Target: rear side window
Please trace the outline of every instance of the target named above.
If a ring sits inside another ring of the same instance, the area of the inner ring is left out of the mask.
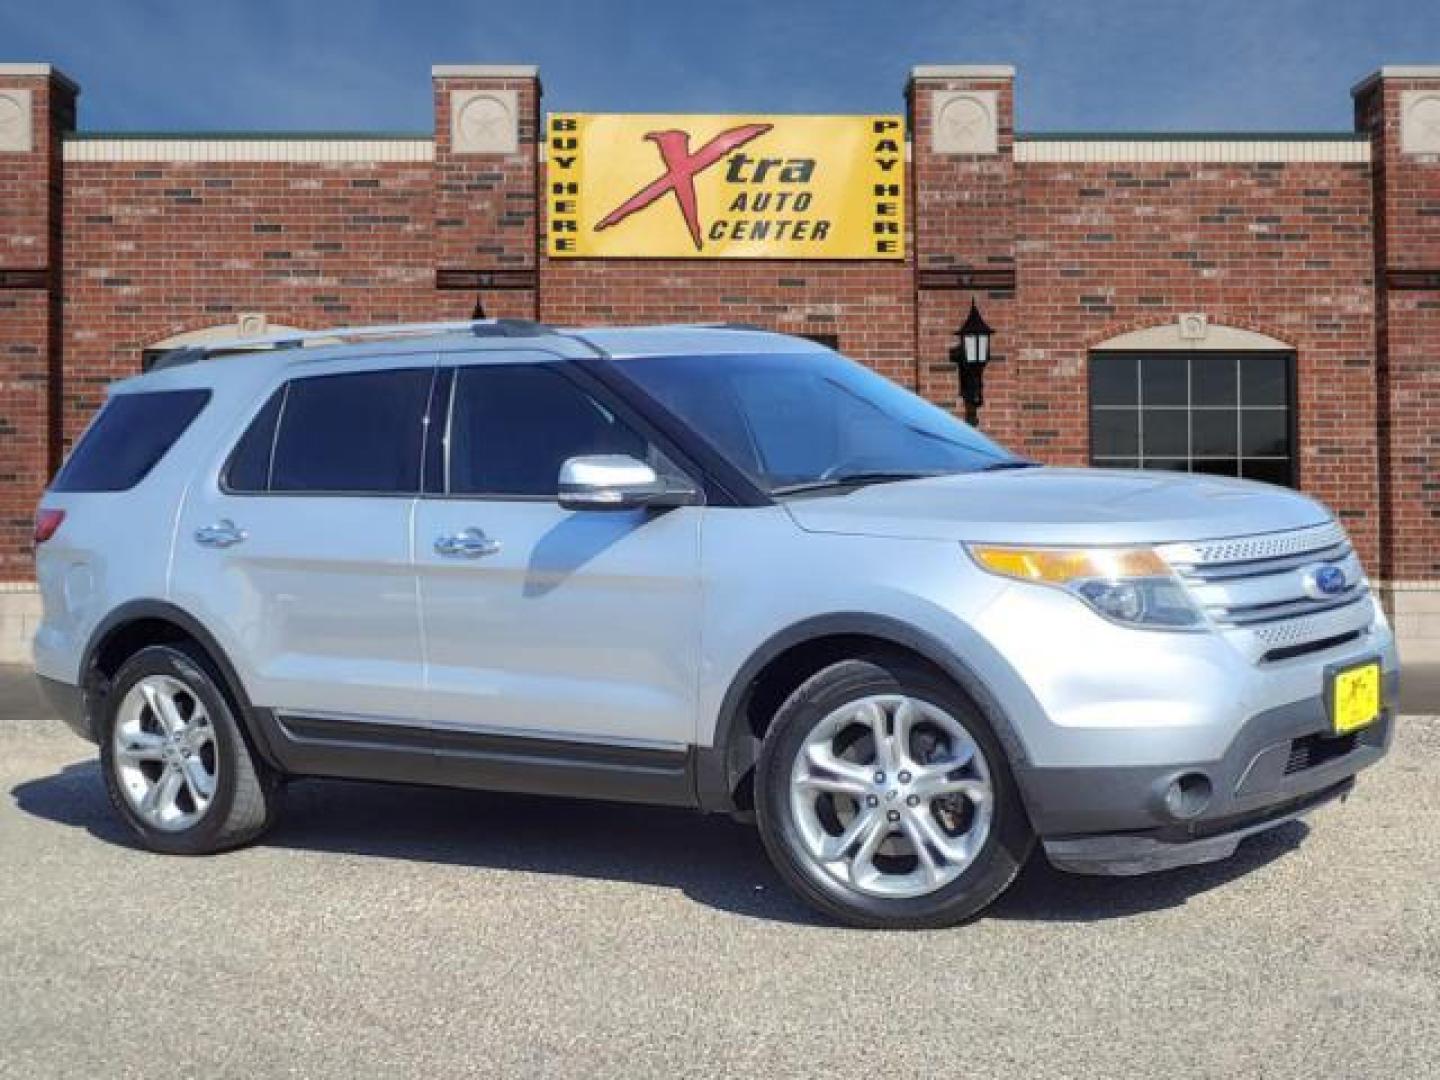
[[[419,490],[421,452],[434,369],[428,367],[313,377],[293,380],[272,397],[237,444],[226,471],[226,486],[231,491],[336,494],[413,494]]]
[[[155,467],[201,411],[211,396],[208,390],[197,389],[118,394],[111,397],[82,438],[50,487],[54,492],[114,492],[132,489]]]

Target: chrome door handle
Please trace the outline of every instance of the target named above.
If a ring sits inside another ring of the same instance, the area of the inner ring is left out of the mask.
[[[205,546],[220,548],[227,548],[240,543],[246,539],[248,534],[242,529],[238,528],[230,519],[223,519],[215,523],[197,529],[194,535],[197,542]]]
[[[471,527],[450,535],[443,535],[435,540],[434,549],[437,554],[448,557],[475,559],[495,554],[501,550],[501,543],[487,537],[480,528]]]

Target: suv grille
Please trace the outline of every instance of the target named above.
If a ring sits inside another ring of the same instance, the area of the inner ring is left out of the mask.
[[[1373,602],[1362,568],[1343,530],[1335,523],[1298,530],[1214,541],[1167,545],[1160,550],[1212,622],[1223,629],[1247,631],[1253,636],[1257,654],[1276,660],[1320,649],[1328,639],[1352,639],[1373,620]],[[1317,587],[1314,574],[1322,567],[1334,568],[1344,576],[1338,590],[1326,594]]]

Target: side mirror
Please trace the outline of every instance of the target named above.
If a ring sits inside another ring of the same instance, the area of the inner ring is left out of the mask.
[[[562,508],[573,510],[620,510],[644,507],[671,507],[695,504],[699,494],[690,484],[665,480],[648,464],[627,454],[576,456],[565,461],[559,471],[558,500]]]

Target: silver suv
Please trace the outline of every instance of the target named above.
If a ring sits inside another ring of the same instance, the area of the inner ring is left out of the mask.
[[[96,742],[112,804],[149,847],[174,854],[210,853],[254,840],[273,823],[288,779],[347,777],[670,804],[752,818],[780,874],[806,899],[838,920],[871,927],[939,927],[973,916],[1003,892],[1039,841],[1053,864],[1078,872],[1131,874],[1223,858],[1244,838],[1342,795],[1388,747],[1399,672],[1393,637],[1341,526],[1317,502],[1278,487],[1184,474],[1038,467],[860,365],[805,340],[734,327],[568,330],[500,321],[335,331],[182,350],[115,388],[41,502],[36,533],[45,615],[35,641],[36,668],[55,706],[78,733]]]

